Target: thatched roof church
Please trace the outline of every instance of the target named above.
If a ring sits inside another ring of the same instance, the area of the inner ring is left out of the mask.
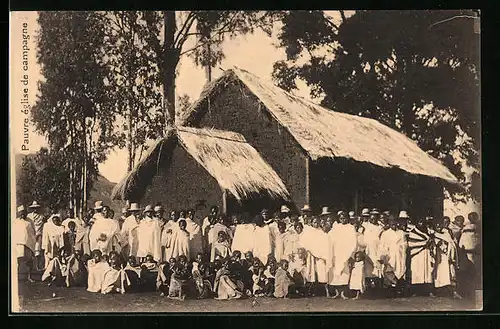
[[[153,204],[160,202],[168,209],[190,208],[199,205],[211,206],[216,205],[229,211],[237,207],[251,211],[260,204],[279,203],[290,199],[286,186],[276,173],[252,146],[248,144],[243,136],[237,133],[210,129],[200,129],[185,127],[178,127],[165,138],[157,141],[150,149],[147,154],[124,179],[115,186],[111,197],[117,199],[139,201]]]
[[[339,209],[355,209],[361,206],[378,207],[395,211],[405,208],[417,216],[432,215],[442,215],[443,185],[458,182],[450,171],[437,160],[419,148],[416,143],[404,135],[372,119],[333,111],[291,94],[262,79],[242,69],[233,68],[205,87],[200,97],[180,119],[181,124],[185,126],[206,127],[232,131],[242,134],[245,138],[273,168],[286,185],[292,198],[292,205],[300,206],[306,202],[317,209],[323,205],[329,205]]]

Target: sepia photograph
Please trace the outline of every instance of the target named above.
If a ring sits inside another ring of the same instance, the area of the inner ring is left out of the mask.
[[[483,305],[481,163],[480,10],[112,11],[11,11],[9,38],[9,175],[10,179],[9,262],[10,314],[103,313],[250,313],[425,312],[482,311]]]

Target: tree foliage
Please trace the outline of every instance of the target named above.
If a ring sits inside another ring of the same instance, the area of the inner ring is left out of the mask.
[[[283,24],[279,37],[280,45],[286,49],[287,60],[275,63],[273,75],[280,86],[288,90],[296,88],[296,79],[303,79],[311,88],[311,97],[321,98],[321,104],[337,111],[374,118],[414,139],[420,147],[442,161],[467,187],[467,195],[476,199],[480,196],[478,186],[480,120],[479,99],[479,38],[474,25],[478,19],[473,11],[359,11],[347,18],[343,11],[337,20],[322,11],[300,11],[283,13],[281,17]],[[456,158],[464,159],[466,167],[475,168],[475,172],[468,178],[463,170],[465,164]],[[456,190],[450,190],[455,197],[460,197]]]
[[[83,211],[86,205],[86,200],[90,192],[91,184],[97,172],[97,165],[105,160],[108,152],[118,142],[113,127],[115,120],[115,108],[109,96],[110,91],[105,82],[109,74],[108,67],[102,62],[104,35],[104,27],[102,21],[95,14],[88,12],[40,12],[38,20],[39,24],[37,57],[40,64],[43,80],[39,85],[39,93],[36,103],[31,111],[32,119],[38,132],[46,136],[49,144],[49,157],[57,150],[57,155],[65,159],[69,172],[68,192],[73,208]],[[64,181],[67,177],[58,177]]]
[[[16,172],[16,184],[17,204],[28,204],[35,200],[45,206],[55,209],[59,209],[68,205],[70,200],[68,192],[69,178],[69,174],[64,155],[63,153],[51,152],[46,148],[42,148],[37,154],[23,157],[21,167]]]

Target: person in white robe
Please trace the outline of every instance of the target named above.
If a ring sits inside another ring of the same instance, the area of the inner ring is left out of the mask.
[[[32,222],[34,226],[35,232],[35,246],[34,250],[35,262],[35,268],[39,269],[43,267],[43,262],[42,247],[41,249],[42,243],[43,227],[45,219],[43,215],[39,212],[41,207],[35,199],[29,207],[30,211],[27,216]]]
[[[237,225],[231,246],[231,251],[239,251],[244,254],[249,251],[253,252],[254,244],[254,239],[255,223],[242,223]]]
[[[42,248],[44,251],[45,260],[45,264],[44,269],[48,266],[49,262],[58,255],[59,251],[64,245],[64,227],[61,226],[61,222],[60,218],[58,214],[53,214],[44,225],[43,229],[42,242]]]
[[[209,215],[204,218],[202,222],[202,227],[201,227],[203,239],[203,246],[204,252],[205,254],[209,254],[211,249],[208,242],[209,232],[210,230],[216,222],[218,217],[219,217],[219,211],[217,206],[211,206]]]
[[[377,223],[377,218],[374,216],[370,217],[369,210],[368,208],[364,208],[362,212],[363,224],[362,224],[365,229],[364,233],[365,253],[365,274],[366,278],[370,279],[374,278],[375,279],[380,278],[382,273],[381,270],[381,264],[377,261],[380,259],[378,255],[380,239],[383,229]]]
[[[161,259],[161,244],[160,240],[161,236],[161,230],[159,222],[153,218],[153,208],[151,205],[147,205],[143,211],[144,218],[141,220],[137,229],[138,242],[137,257],[141,259],[145,259],[149,255],[153,256],[153,259],[158,263]]]
[[[18,217],[13,220],[11,240],[14,248],[13,248],[18,264],[18,274],[20,268],[24,265],[27,270],[27,278],[29,282],[34,282],[31,276],[36,240],[35,226],[31,220],[27,217],[26,208],[22,205],[17,208]]]
[[[293,227],[293,223],[291,219],[291,212],[290,208],[286,205],[282,205],[280,211],[281,221],[283,221],[286,225],[288,230],[289,229]]]
[[[176,211],[171,211],[169,220],[166,223],[163,228],[161,237],[162,255],[162,262],[168,262],[172,257],[173,248],[172,247],[173,237],[175,233],[179,228],[178,219],[178,215]]]
[[[269,213],[267,209],[263,209],[261,212],[260,216],[261,216],[265,226],[267,226],[269,230],[270,236],[271,249],[271,253],[276,257],[276,249],[277,237],[279,234],[278,226],[277,222],[275,218],[269,216]],[[291,227],[284,222],[286,227]],[[278,257],[276,260],[279,261]]]
[[[120,235],[119,225],[117,221],[111,218],[108,218],[109,214],[109,207],[105,206],[104,205],[100,213],[100,218],[94,222],[94,223],[91,227],[89,234],[89,241],[91,250],[99,249],[103,255],[108,255],[112,251],[121,252],[121,245],[122,239]]]
[[[266,264],[268,260],[268,257],[271,253],[271,235],[268,226],[264,224],[261,216],[258,216],[254,219],[256,220],[253,235],[253,245],[252,250],[254,257],[259,258],[262,262],[262,263]]]
[[[187,224],[185,219],[178,219],[178,229],[173,232],[171,243],[171,250],[170,257],[173,258],[178,259],[179,256],[184,256],[188,259],[192,258],[191,257],[190,242],[190,235],[187,229]]]
[[[350,261],[352,258],[357,247],[357,239],[355,227],[348,223],[348,219],[345,213],[341,212],[339,216],[340,223],[333,227],[329,234],[329,247],[330,255],[328,258],[329,264],[332,264],[328,273],[328,286],[335,286],[335,295],[331,297],[336,299],[339,295],[343,299],[349,298],[345,295],[347,291],[350,275]]]
[[[431,287],[433,283],[433,264],[434,262],[432,253],[433,245],[433,240],[424,220],[419,219],[416,226],[409,225],[408,244],[410,260],[410,279],[411,287],[414,292],[427,293],[432,297],[434,297]]]
[[[378,260],[381,265],[382,263],[382,271],[387,282],[389,282],[392,287],[401,287],[401,284],[406,272],[406,263],[407,245],[404,232],[398,229],[397,221],[395,219],[391,219],[389,223],[391,228],[381,233],[378,255]]]
[[[168,220],[168,219],[164,217],[164,214],[165,212],[162,206],[160,205],[156,205],[154,208],[154,218],[159,222],[161,230],[163,230],[164,227]]]
[[[219,215],[219,217],[216,222],[210,230],[208,234],[208,245],[211,251],[213,249],[213,245],[217,240],[218,236],[221,231],[225,232],[226,236],[227,236],[229,245],[231,245],[232,239],[233,239],[232,232],[225,224],[224,226],[224,217],[223,215]]]
[[[450,289],[452,297],[458,299],[463,299],[457,292],[456,287],[458,256],[458,251],[456,243],[451,232],[444,227],[444,223],[438,222],[436,224],[434,237],[436,248],[436,262],[434,274],[435,275],[434,282],[435,289]]]
[[[139,221],[138,214],[140,210],[137,203],[131,203],[130,208],[127,210],[130,214],[125,220],[122,225],[120,233],[122,248],[122,254],[125,260],[126,259],[131,256],[137,257],[138,243],[139,245],[138,233]]]
[[[202,229],[200,225],[195,221],[195,210],[189,210],[185,219],[186,223],[186,229],[189,234],[190,240],[190,255],[195,258],[198,253],[203,253],[203,242]],[[192,259],[187,258],[190,260]]]

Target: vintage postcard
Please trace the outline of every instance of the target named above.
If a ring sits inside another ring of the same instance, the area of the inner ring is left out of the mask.
[[[316,11],[30,11],[10,12],[10,270],[11,313],[178,312],[387,312],[482,310],[482,244],[480,118],[480,14],[478,10]]]

